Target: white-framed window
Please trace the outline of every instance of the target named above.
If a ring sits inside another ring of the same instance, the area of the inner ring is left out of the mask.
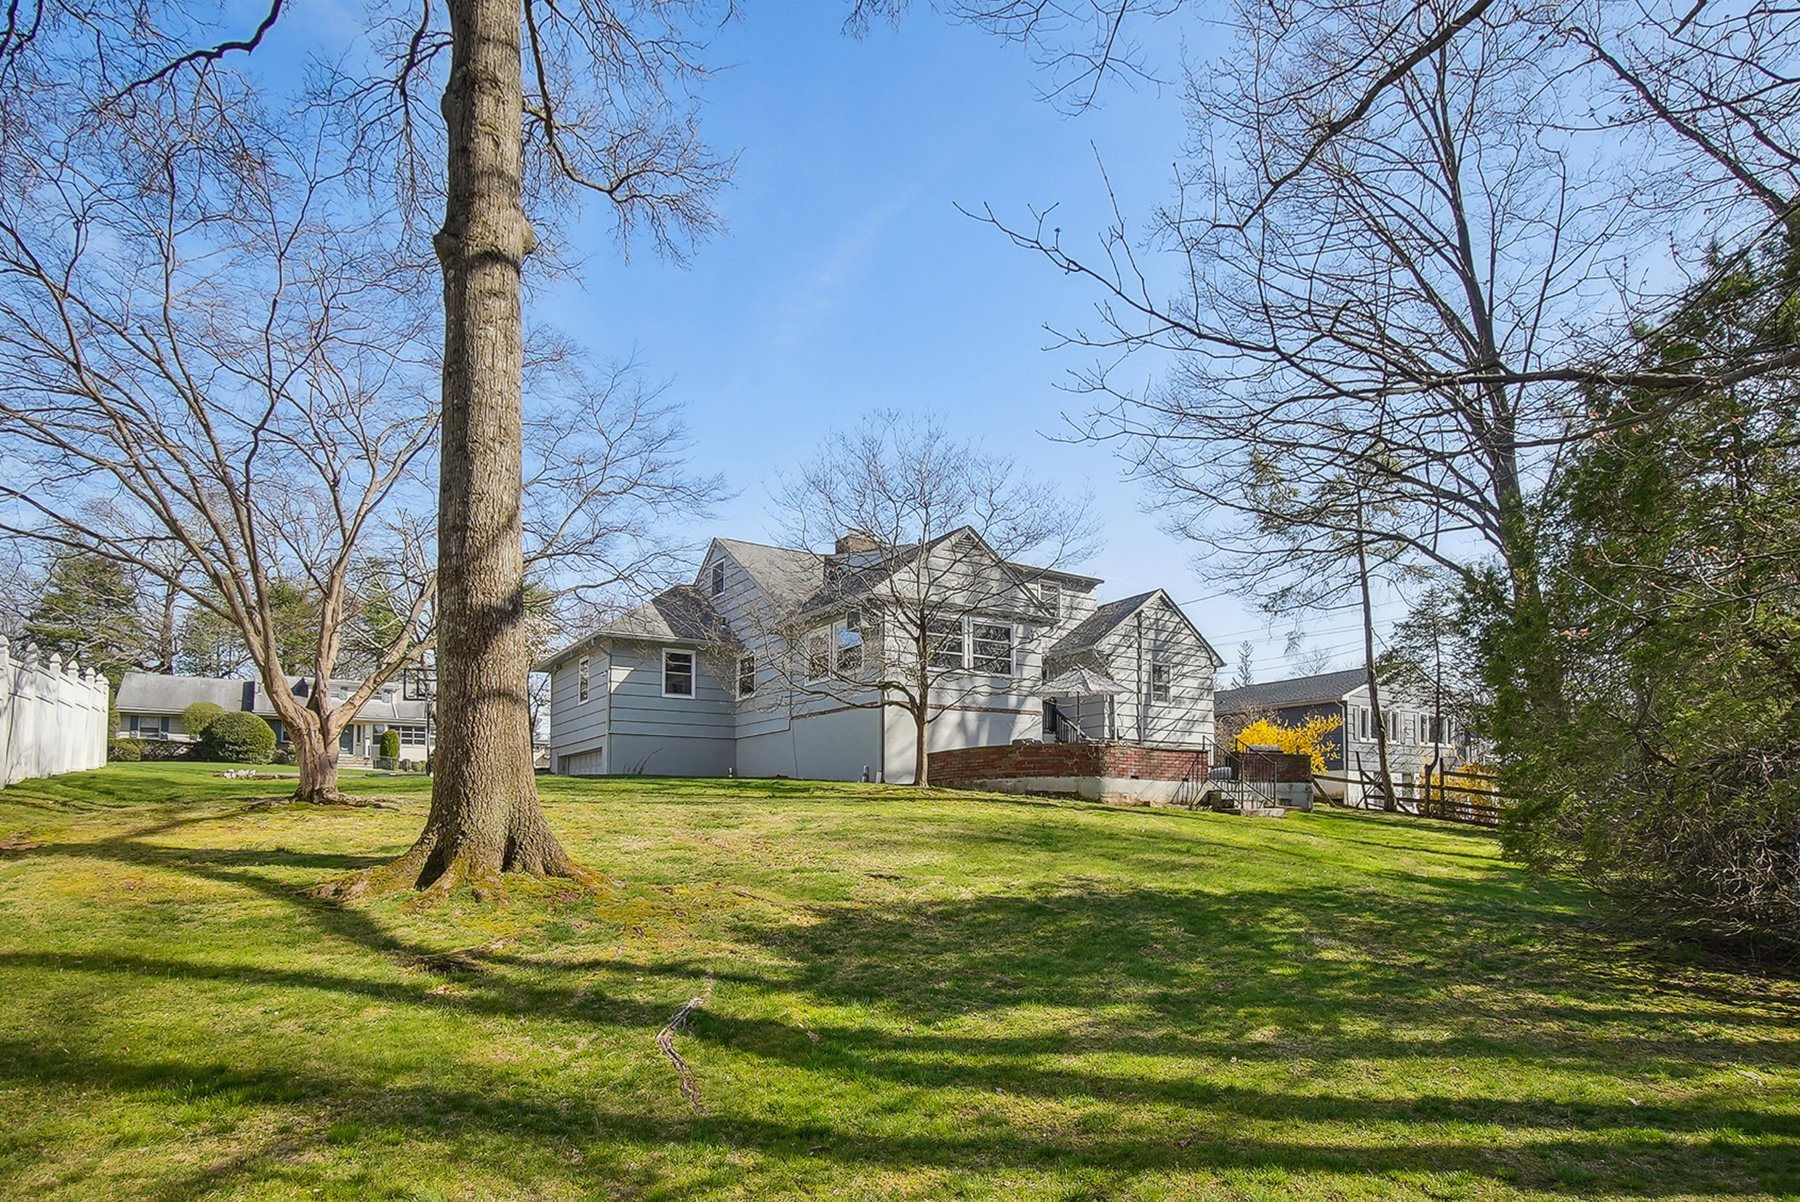
[[[746,653],[739,657],[737,667],[737,694],[739,698],[751,697],[756,692],[756,670],[754,654]]]
[[[844,629],[848,632],[861,632],[863,628],[863,615],[861,609],[853,607],[847,610],[844,623]]]
[[[1041,601],[1050,614],[1053,621],[1058,620],[1063,616],[1063,592],[1061,584],[1055,581],[1046,580],[1039,583],[1039,593]]]
[[[1150,666],[1150,677],[1149,684],[1151,701],[1168,701],[1171,696],[1171,679],[1170,664],[1153,661]]]
[[[974,671],[985,674],[1011,676],[1014,668],[1014,631],[1011,623],[997,623],[976,621],[971,623],[972,665]]]
[[[695,655],[690,651],[665,650],[663,654],[663,696],[693,697],[695,693]]]
[[[590,657],[584,656],[578,660],[578,694],[580,702],[585,702],[589,700],[590,692]]]
[[[399,733],[401,747],[410,747],[423,748],[426,744],[426,727],[422,724],[415,725],[400,725],[389,727]]]
[[[1448,718],[1441,715],[1434,715],[1429,720],[1428,735],[1427,742],[1434,744],[1441,744],[1449,742],[1448,730],[1449,722]]]
[[[925,631],[927,657],[929,667],[943,669],[958,669],[964,666],[963,622],[959,619],[935,619],[927,622]]]
[[[822,679],[830,675],[832,662],[831,641],[828,635],[822,633],[809,636],[807,643],[807,678],[813,680]]]
[[[852,627],[847,624],[845,629],[838,633],[836,655],[838,673],[849,676],[860,671],[864,662],[864,636],[860,630],[860,614],[853,609],[850,614],[857,619],[858,627]]]
[[[1371,738],[1371,714],[1368,707],[1358,707],[1356,712],[1357,720],[1358,737],[1365,740]]]
[[[725,589],[726,570],[723,561],[717,561],[711,567],[711,583],[713,595],[721,595]]]

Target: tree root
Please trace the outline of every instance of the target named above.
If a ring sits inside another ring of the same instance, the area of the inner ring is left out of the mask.
[[[309,897],[339,902],[383,897],[409,890],[419,891],[403,907],[410,914],[442,905],[460,885],[467,884],[481,903],[506,904],[509,899],[503,880],[504,871],[523,872],[536,877],[567,879],[592,892],[604,888],[609,879],[590,871],[559,854],[541,862],[492,864],[493,858],[466,851],[445,858],[435,855],[436,842],[429,831],[406,853],[394,861],[321,883],[305,891]]]
[[[303,796],[298,793],[260,799],[245,806],[244,811],[249,811],[304,804],[332,807],[398,810],[410,799],[390,796],[345,794],[334,790],[317,792]]]
[[[655,1037],[656,1044],[678,1073],[680,1094],[696,1113],[703,1114],[707,1111],[702,1100],[698,1080],[690,1065],[674,1047],[674,1036],[686,1027],[692,1014],[709,1000],[714,988],[714,978],[709,969],[703,993],[689,1000],[676,1012]]]

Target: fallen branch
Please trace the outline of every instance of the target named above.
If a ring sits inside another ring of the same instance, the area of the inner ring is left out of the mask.
[[[696,1113],[705,1113],[697,1078],[689,1064],[674,1047],[674,1036],[685,1028],[692,1014],[709,1000],[714,986],[714,978],[709,969],[706,975],[706,983],[702,994],[689,1000],[678,1010],[656,1036],[656,1044],[678,1073],[680,1093]]]

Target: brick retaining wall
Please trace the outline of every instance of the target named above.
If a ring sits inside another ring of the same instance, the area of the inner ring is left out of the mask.
[[[1120,743],[1082,742],[1009,745],[948,750],[929,753],[929,772],[932,785],[951,787],[964,783],[1030,778],[1104,778],[1176,781],[1204,779],[1208,771],[1208,756],[1205,750]]]

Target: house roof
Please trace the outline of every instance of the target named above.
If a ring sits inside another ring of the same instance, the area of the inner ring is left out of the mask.
[[[1367,678],[1365,669],[1355,668],[1218,691],[1215,695],[1215,709],[1220,713],[1254,708],[1275,709],[1304,704],[1341,701],[1350,693],[1366,684]]]
[[[255,713],[274,714],[258,682],[240,679],[174,676],[133,672],[126,672],[122,678],[115,697],[115,708],[122,713],[159,714],[179,714],[189,705],[199,702],[211,702],[228,711],[243,711],[246,697],[251,698]]]
[[[738,641],[725,620],[701,590],[691,585],[680,585],[670,588],[578,640],[554,652],[533,666],[534,671],[544,672],[553,671],[572,656],[588,650],[600,643],[612,640],[662,642],[685,644],[738,646]]]
[[[973,527],[966,524],[927,541],[825,558],[827,579],[798,609],[802,618],[832,611],[871,593],[877,586],[920,558],[957,539],[968,539],[988,557],[989,562],[1012,578],[1005,589],[1023,600],[1025,611],[1043,613],[1041,598],[1027,589],[1024,572],[1047,573],[1047,569],[1034,568],[1002,560]],[[1091,579],[1067,573],[1050,573],[1066,579],[1081,581]],[[998,602],[1000,594],[996,594],[990,599]]]
[[[599,629],[593,637],[691,643],[737,643],[728,624],[699,588],[689,585],[679,585],[668,589]]]
[[[113,706],[122,714],[180,715],[191,703],[212,702],[228,712],[250,711],[270,719],[278,714],[260,681],[226,678],[194,677],[128,672],[122,677]],[[357,722],[424,723],[425,702],[405,700],[396,684],[385,685],[356,713]],[[308,677],[288,676],[288,687],[302,697],[302,686],[309,691],[314,684]],[[360,686],[361,680],[334,678],[328,687],[348,693]]]
[[[817,591],[823,578],[824,557],[812,551],[780,547],[724,538],[714,538],[713,544],[728,553],[776,606],[784,608],[799,606]]]
[[[1075,666],[1067,669],[1056,676],[1033,689],[1034,696],[1050,698],[1076,696],[1114,696],[1130,694],[1133,690],[1097,670],[1082,666]]]
[[[1177,604],[1160,588],[1099,605],[1094,613],[1066,633],[1046,654],[1046,661],[1056,661],[1096,649],[1104,638],[1149,604],[1158,600],[1182,620],[1213,659],[1215,667],[1225,662]]]

